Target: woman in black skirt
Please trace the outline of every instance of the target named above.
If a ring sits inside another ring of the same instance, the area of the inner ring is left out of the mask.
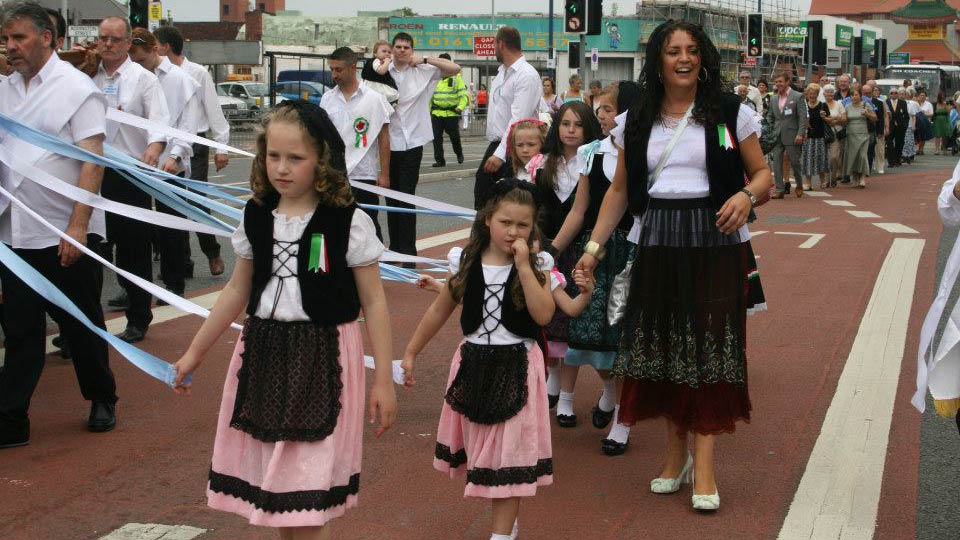
[[[633,264],[622,337],[612,373],[625,377],[619,415],[624,424],[661,416],[667,419],[667,449],[660,475],[650,483],[653,493],[672,493],[693,476],[693,508],[714,511],[720,506],[714,464],[715,435],[734,431],[737,420],[749,421],[751,407],[747,385],[746,353],[746,318],[751,296],[749,231],[744,226],[755,201],[771,187],[771,177],[758,142],[759,128],[752,110],[742,106],[735,95],[723,92],[719,53],[700,25],[679,21],[666,21],[651,34],[640,80],[641,96],[628,113],[615,179],[605,196],[598,220],[577,267],[591,271],[604,256],[602,247],[628,208],[641,219],[637,253]],[[693,456],[688,455],[688,433],[693,432]],[[674,151],[665,152],[674,138]]]

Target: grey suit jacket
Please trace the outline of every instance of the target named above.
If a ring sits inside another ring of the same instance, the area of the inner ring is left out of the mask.
[[[797,134],[806,136],[809,123],[808,109],[803,94],[791,89],[788,93],[786,102],[781,112],[779,105],[779,95],[775,93],[770,98],[770,104],[766,116],[767,122],[773,126],[773,130],[777,133],[780,141],[785,146],[794,145]]]

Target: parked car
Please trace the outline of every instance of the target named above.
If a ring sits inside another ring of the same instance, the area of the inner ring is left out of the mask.
[[[270,102],[269,89],[266,84],[249,81],[237,81],[233,82],[224,82],[218,83],[218,87],[223,89],[228,96],[240,99],[246,102],[249,108],[254,111],[261,111],[265,109],[269,109],[272,105]],[[277,96],[277,103],[283,101],[283,98]]]
[[[241,99],[229,96],[223,88],[217,86],[216,89],[219,103],[225,117],[228,121],[233,120],[245,120],[252,119],[252,113],[246,102]]]
[[[277,78],[277,82],[296,81],[309,81],[318,83],[330,88],[335,85],[332,74],[329,70],[283,70],[278,73]]]
[[[303,99],[319,105],[322,95],[327,91],[327,87],[315,82],[307,81],[285,81],[276,83],[275,88],[276,94],[286,99]]]

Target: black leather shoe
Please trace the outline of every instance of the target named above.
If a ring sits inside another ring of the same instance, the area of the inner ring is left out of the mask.
[[[146,331],[137,327],[130,325],[128,325],[123,332],[115,335],[115,336],[128,343],[136,343],[142,341],[145,337]]]
[[[551,410],[555,408],[558,402],[559,398],[559,394],[556,395],[548,394],[548,401],[549,409],[552,409]]]
[[[562,415],[558,414],[556,417],[559,426],[565,428],[571,428],[577,425],[577,415]]]
[[[624,454],[628,447],[628,443],[622,443],[609,439],[603,439],[601,442],[601,448],[603,453],[608,456],[618,456]]]
[[[598,404],[592,410],[592,423],[595,428],[602,429],[608,425],[612,419],[614,414],[614,410],[608,411],[603,411]]]
[[[432,164],[433,169],[434,168],[439,168],[444,167],[446,166],[445,162],[436,162]]]
[[[111,404],[103,402],[92,402],[88,423],[88,430],[92,432],[105,432],[112,431],[116,424],[115,404]]]
[[[0,428],[0,449],[24,446],[29,443],[29,421],[25,421],[14,425],[8,425]]]
[[[462,155],[457,157],[458,164],[463,164],[464,160],[464,158]]]
[[[107,301],[107,305],[118,310],[126,310],[129,306],[129,298],[125,292],[121,292],[119,295]]]
[[[61,335],[60,335],[53,338],[52,341],[53,346],[60,349],[59,354],[63,359],[72,359],[72,354],[71,349],[68,341]]]

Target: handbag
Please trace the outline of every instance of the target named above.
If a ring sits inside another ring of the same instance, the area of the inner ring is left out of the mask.
[[[824,130],[824,140],[826,145],[834,143],[837,139],[835,130],[829,125],[825,125]]]
[[[615,276],[612,282],[607,305],[607,320],[611,326],[618,324],[624,317],[629,293],[633,260],[627,262],[623,270]],[[695,104],[692,103],[680,121],[672,137],[660,158],[656,167],[648,180],[648,190],[652,188],[666,164],[669,157],[679,140],[680,136],[687,125]]]

